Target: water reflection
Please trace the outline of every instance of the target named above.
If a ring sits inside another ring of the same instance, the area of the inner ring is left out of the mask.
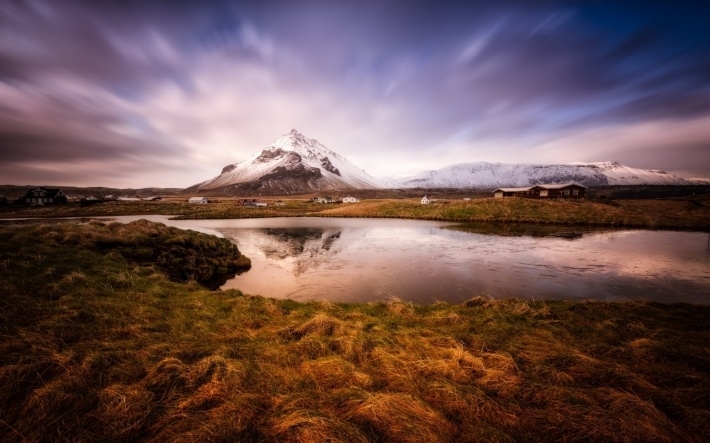
[[[418,302],[446,301],[458,302],[480,293],[501,297],[581,299],[588,298],[621,300],[642,298],[656,301],[710,303],[710,272],[700,233],[656,231],[620,231],[546,227],[531,233],[531,226],[508,227],[503,236],[488,233],[498,225],[446,228],[440,225],[381,225],[356,222],[326,228],[304,227],[293,228],[221,229],[221,234],[233,239],[252,260],[253,269],[226,284],[223,288],[238,288],[248,293],[299,299],[327,299],[341,301],[370,301],[394,296]]]
[[[239,248],[252,248],[258,250],[267,260],[276,261],[283,261],[290,259],[280,268],[298,277],[310,268],[316,268],[333,257],[341,250],[334,246],[341,235],[341,229],[295,228],[291,229],[285,228],[265,228],[263,229],[225,229],[220,231],[224,236],[238,240],[238,244],[247,245]],[[241,251],[248,255],[244,249]]]
[[[227,282],[222,288],[236,288],[248,293],[280,298],[307,299],[326,299],[334,301],[374,301],[395,296],[405,300],[425,303],[440,300],[456,303],[482,293],[495,297],[515,296],[524,298],[629,300],[638,299],[666,302],[710,303],[710,253],[706,252],[707,234],[696,232],[590,229],[548,226],[485,224],[459,225],[430,221],[383,219],[284,218],[228,220],[172,220],[164,216],[114,217],[117,221],[128,222],[141,218],[229,238],[252,260],[252,269]]]

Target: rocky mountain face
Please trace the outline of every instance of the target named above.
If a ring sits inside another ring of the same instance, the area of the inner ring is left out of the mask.
[[[425,171],[413,176],[387,180],[380,185],[384,188],[459,188],[492,189],[500,187],[522,187],[545,183],[563,183],[574,181],[587,186],[630,185],[683,185],[694,184],[694,182],[660,170],[646,170],[627,167],[616,162],[582,163],[555,165],[540,165],[477,162],[452,165],[438,170]]]
[[[297,194],[318,191],[377,188],[378,184],[373,178],[341,156],[313,139],[308,139],[296,130],[292,130],[258,153],[241,162],[225,166],[219,176],[188,188],[187,191],[213,191],[268,194],[274,195]]]

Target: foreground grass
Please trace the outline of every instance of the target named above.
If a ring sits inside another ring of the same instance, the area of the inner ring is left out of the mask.
[[[308,303],[252,297],[236,291],[209,291],[194,281],[178,284],[159,267],[121,249],[127,232],[116,225],[85,225],[2,227],[0,258],[0,441],[338,441],[421,442],[506,441],[710,441],[710,307],[640,303],[494,301],[476,296],[463,305],[414,305],[398,301],[364,304]],[[131,230],[162,233],[161,225],[141,221]],[[214,237],[193,233],[192,242],[208,248]],[[98,237],[106,246],[113,239],[118,247],[96,247]]]
[[[540,200],[516,198],[496,199],[450,200],[428,205],[421,205],[418,199],[382,199],[366,200],[360,203],[328,205],[310,203],[301,199],[285,200],[284,206],[271,206],[260,208],[237,206],[234,199],[223,199],[207,205],[191,205],[181,201],[135,202],[111,202],[82,208],[77,204],[49,207],[0,207],[0,217],[77,217],[160,214],[173,215],[181,219],[219,219],[309,216],[423,219],[462,222],[530,223],[642,228],[710,230],[710,196],[703,196],[674,199],[601,201],[597,200]]]

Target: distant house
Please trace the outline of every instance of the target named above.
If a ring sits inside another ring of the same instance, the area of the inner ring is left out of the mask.
[[[64,204],[67,202],[67,198],[60,189],[52,188],[45,188],[42,187],[27,191],[26,195],[22,198],[19,201],[25,204],[34,206],[38,205],[59,204]]]
[[[533,187],[532,190],[535,195],[540,198],[581,198],[585,197],[587,187],[575,182],[571,182],[566,184],[552,184],[538,185]]]
[[[205,197],[190,197],[188,201],[188,203],[193,204],[207,204],[208,202],[207,198]]]
[[[585,197],[586,187],[576,182],[571,182],[564,184],[541,184],[529,187],[517,188],[499,188],[492,192],[495,198],[512,197],[541,198],[581,198]]]
[[[426,196],[424,196],[421,200],[421,204],[428,204],[430,203],[430,199]]]
[[[342,199],[343,204],[344,203],[355,203],[361,201],[355,197],[347,196]]]
[[[141,200],[148,201],[157,201],[162,200],[162,197],[158,196],[149,196],[151,197],[146,197]]]
[[[518,196],[530,196],[532,187],[521,187],[519,188],[499,188],[494,191],[493,192],[495,198],[511,197]]]
[[[112,195],[106,195],[102,198],[105,200],[114,200],[114,196]]]
[[[317,196],[312,199],[312,202],[316,203],[327,204],[334,203],[334,199],[331,197],[323,197]]]
[[[125,196],[121,197],[118,197],[117,200],[120,201],[140,201],[140,198],[136,197],[132,197]]]
[[[238,200],[237,204],[241,206],[252,207],[267,207],[267,203],[259,199],[242,199]]]

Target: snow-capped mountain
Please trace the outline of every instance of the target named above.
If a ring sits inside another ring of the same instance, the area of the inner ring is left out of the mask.
[[[342,189],[369,189],[378,187],[375,179],[340,155],[329,149],[314,139],[308,139],[296,130],[292,130],[258,153],[241,162],[225,166],[219,176],[187,189],[201,191],[212,190],[257,192],[263,194],[287,194]]]
[[[664,171],[638,169],[625,166],[615,162],[581,163],[549,165],[512,164],[479,162],[452,165],[436,170],[425,171],[412,176],[380,183],[383,188],[476,188],[487,189],[501,187],[521,187],[544,183],[563,183],[574,181],[587,186],[626,185],[686,185],[694,183]]]

